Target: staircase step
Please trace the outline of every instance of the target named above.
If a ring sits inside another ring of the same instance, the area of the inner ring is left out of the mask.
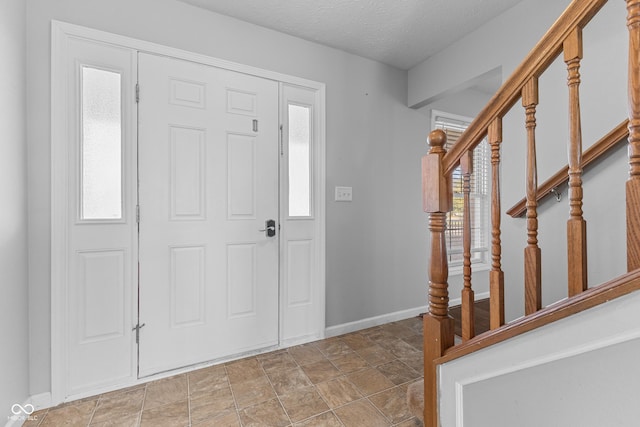
[[[490,320],[490,299],[483,299],[481,300],[477,300],[474,305],[475,323],[475,334],[478,335],[489,330]],[[455,334],[458,336],[462,336],[461,325],[461,320],[462,314],[460,305],[456,306],[452,306],[449,311],[455,322]]]

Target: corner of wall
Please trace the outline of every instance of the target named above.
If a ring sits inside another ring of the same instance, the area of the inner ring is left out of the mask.
[[[0,356],[0,421],[6,415],[9,422],[19,409],[16,405],[21,405],[28,400],[29,376],[28,356],[29,348],[27,242],[27,211],[26,188],[27,184],[26,147],[26,107],[25,102],[26,80],[26,6],[24,0],[7,0],[0,3],[0,27],[4,36],[0,39],[0,54],[5,61],[0,87],[0,126],[3,130],[3,142],[0,146],[0,197],[4,203],[0,213],[0,223],[2,227],[2,239],[0,243],[0,264],[3,298],[7,303],[0,313],[0,340],[4,348]]]

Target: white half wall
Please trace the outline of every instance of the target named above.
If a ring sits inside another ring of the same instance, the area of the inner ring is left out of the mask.
[[[420,158],[425,152],[429,122],[422,114],[407,107],[407,73],[376,62],[203,10],[175,0],[115,0],[107,2],[89,2],[82,0],[32,0],[27,3],[28,124],[29,188],[29,257],[32,268],[30,274],[31,347],[30,351],[31,393],[38,394],[50,391],[50,204],[50,24],[52,19],[97,29],[325,83],[327,115],[326,152],[327,199],[326,218],[326,326],[338,325],[409,309],[426,303],[426,241],[427,218],[422,212]],[[353,202],[334,203],[334,186],[352,186]]]
[[[0,83],[0,127],[2,134],[0,145],[0,198],[2,205],[0,212],[0,279],[3,303],[0,312],[0,404],[0,424],[7,423],[14,414],[11,407],[15,404],[24,405],[29,395],[29,339],[27,253],[27,190],[25,77],[26,71],[26,8],[24,0],[5,0],[0,3],[0,56],[3,62]],[[21,415],[19,408],[13,408]]]
[[[636,425],[640,415],[640,382],[640,365],[636,362],[640,349],[640,292],[636,292],[567,318],[445,364],[439,368],[440,412],[442,427],[504,427],[573,426],[588,427]]]

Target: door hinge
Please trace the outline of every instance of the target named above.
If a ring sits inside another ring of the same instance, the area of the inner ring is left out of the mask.
[[[140,329],[144,327],[145,325],[145,323],[141,324],[143,325],[138,324],[131,330],[136,332],[136,344],[139,344],[139,339]]]
[[[279,127],[280,135],[278,136],[280,136],[279,140],[280,144],[280,155],[283,156],[283,127],[282,123]]]
[[[140,206],[138,205],[136,205],[136,223],[140,224]]]
[[[135,89],[135,95],[136,103],[139,103],[140,95],[140,87],[138,83],[137,82]]]
[[[253,132],[258,132],[258,121],[257,119],[253,119]]]

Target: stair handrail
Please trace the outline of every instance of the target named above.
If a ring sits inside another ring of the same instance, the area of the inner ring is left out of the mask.
[[[445,176],[449,175],[456,168],[465,152],[472,150],[486,137],[489,126],[496,118],[502,118],[513,106],[521,96],[522,89],[531,78],[540,76],[562,52],[563,44],[571,32],[576,28],[583,28],[607,2],[607,0],[574,0],[550,28],[522,62],[494,95],[468,127],[455,144],[444,156],[443,165]]]
[[[607,134],[587,149],[582,156],[582,167],[585,167],[611,152],[612,149],[625,140],[629,133],[628,126],[629,120],[625,119]],[[570,166],[566,165],[543,183],[537,189],[537,201],[542,200],[560,186],[569,180],[568,170]],[[526,208],[526,198],[523,198],[505,212],[513,218],[522,216],[525,212]]]
[[[507,340],[589,309],[640,290],[640,269],[621,275],[598,286],[593,287],[575,296],[559,301],[544,308],[531,315],[522,317],[498,329],[488,331],[478,335],[470,340],[449,348],[441,358],[435,360],[435,364],[443,364],[496,344]]]
[[[587,290],[587,268],[586,225],[582,209],[582,144],[579,95],[580,77],[579,70],[582,57],[582,30],[604,5],[607,0],[573,0],[557,20],[450,149],[445,150],[446,136],[442,130],[434,130],[429,136],[430,152],[423,157],[423,210],[429,214],[430,254],[428,269],[429,277],[428,313],[424,317],[424,423],[426,427],[439,426],[437,364],[448,354],[454,354],[454,324],[449,312],[448,270],[445,233],[447,213],[451,211],[453,202],[451,180],[454,169],[461,165],[465,203],[468,197],[471,168],[469,161],[473,149],[486,137],[491,148],[491,269],[489,273],[490,299],[490,326],[492,330],[504,326],[504,274],[501,267],[500,149],[502,141],[502,119],[520,98],[525,111],[526,145],[526,178],[527,244],[524,250],[525,317],[534,316],[542,308],[541,285],[541,251],[538,245],[537,176],[535,131],[538,100],[538,79],[562,52],[568,73],[567,84],[569,91],[569,188],[570,214],[567,224],[568,293],[571,300]],[[640,45],[640,0],[627,0],[627,24],[629,31],[629,179],[626,184],[627,234],[627,269],[632,271],[640,268],[640,215],[637,211],[640,201]],[[463,341],[474,341],[469,319],[473,319],[473,290],[470,283],[471,273],[470,252],[466,236],[463,251],[464,286],[462,292],[463,327]],[[468,216],[464,205],[464,216]]]

